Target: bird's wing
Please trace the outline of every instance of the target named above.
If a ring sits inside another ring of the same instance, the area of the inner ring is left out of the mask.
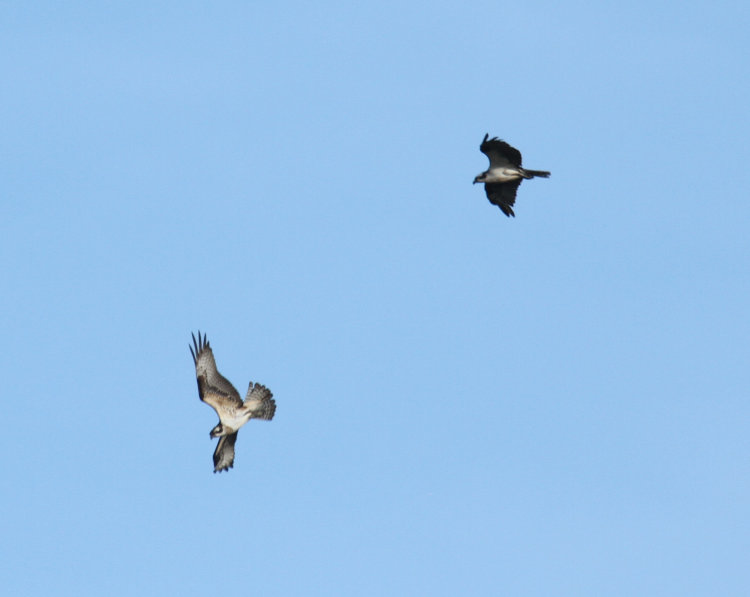
[[[508,165],[517,166],[521,166],[522,158],[520,151],[519,151],[507,143],[497,138],[488,139],[488,134],[486,134],[479,150],[488,157],[490,161],[490,169],[500,166],[500,167]]]
[[[233,465],[235,454],[235,445],[237,437],[237,432],[220,437],[217,446],[213,455],[214,473],[223,471],[233,467]]]
[[[196,375],[200,399],[214,408],[221,419],[221,411],[234,407],[242,407],[242,401],[238,392],[232,384],[218,372],[211,348],[204,333],[202,339],[199,331],[197,342],[193,334],[193,344],[190,348],[196,368]]]
[[[244,404],[245,407],[252,412],[252,418],[256,418],[264,420],[272,420],[276,410],[276,404],[271,391],[263,385],[250,382]]]
[[[514,205],[517,190],[521,182],[521,179],[516,180],[504,183],[485,183],[485,190],[488,198],[491,203],[498,206],[507,217],[515,216],[512,206]]]

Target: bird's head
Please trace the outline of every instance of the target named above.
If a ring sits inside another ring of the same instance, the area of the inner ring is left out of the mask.
[[[473,184],[485,182],[486,176],[486,172],[483,172],[475,177],[473,181]]]
[[[220,437],[224,434],[224,430],[223,426],[220,422],[211,430],[210,435],[211,438],[215,438]]]

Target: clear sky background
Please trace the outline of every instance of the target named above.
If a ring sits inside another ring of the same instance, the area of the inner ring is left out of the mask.
[[[747,595],[750,587],[749,153],[750,8],[747,2],[383,2],[3,2],[0,6],[0,148],[3,410],[0,539],[0,581],[7,595],[515,595]],[[235,468],[218,476],[212,473],[214,411],[199,401],[188,343],[196,330],[207,331],[221,372],[244,393],[250,379],[270,386],[279,405],[274,422],[251,421],[239,434]],[[488,165],[477,146],[487,132],[521,149],[525,165],[553,173],[520,186],[515,219],[507,219],[471,180]]]

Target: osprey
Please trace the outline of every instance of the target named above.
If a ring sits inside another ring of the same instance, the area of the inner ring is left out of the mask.
[[[263,385],[250,382],[244,403],[233,385],[218,372],[212,351],[205,334],[202,339],[199,331],[197,342],[193,333],[193,346],[189,346],[194,361],[200,399],[214,409],[219,417],[219,422],[210,432],[210,438],[218,437],[219,441],[213,455],[214,473],[223,471],[233,467],[235,452],[234,448],[239,428],[252,419],[272,420],[275,414],[276,406],[270,390]]]
[[[480,146],[480,151],[486,155],[490,161],[489,169],[475,177],[473,183],[484,182],[486,194],[491,203],[498,206],[507,217],[515,216],[512,206],[514,205],[517,190],[522,180],[537,177],[548,178],[551,172],[525,169],[521,167],[522,159],[521,153],[512,146],[496,137],[490,139],[487,133]]]

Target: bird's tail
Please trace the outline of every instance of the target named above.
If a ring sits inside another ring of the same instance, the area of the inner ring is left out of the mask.
[[[276,409],[276,403],[270,390],[266,387],[260,384],[254,384],[250,382],[244,405],[249,410],[253,413],[251,418],[256,418],[265,420],[269,420],[273,419]]]
[[[529,179],[536,177],[548,178],[551,173],[547,171],[543,171],[523,169],[523,174],[524,178]]]

